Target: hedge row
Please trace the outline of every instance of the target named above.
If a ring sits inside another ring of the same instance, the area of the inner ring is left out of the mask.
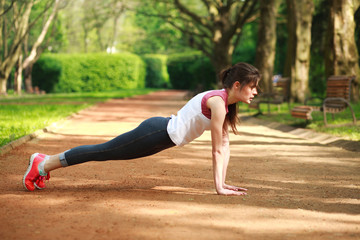
[[[199,52],[190,53],[176,54],[172,55],[168,58],[167,67],[171,82],[172,86],[176,89],[208,89],[213,88],[216,84],[216,75],[215,71],[210,62],[208,58],[207,58]]]
[[[155,88],[169,88],[172,86],[171,85],[167,68],[167,56],[165,55],[153,54],[145,55],[143,58],[146,64],[146,87]]]
[[[44,54],[37,62],[34,66],[33,73],[33,84],[48,92],[88,92],[118,89],[124,89],[141,88],[145,87],[145,63],[139,56],[132,54],[115,54],[111,55],[107,54]]]
[[[216,83],[216,77],[215,72],[208,59],[198,52],[177,54],[168,57],[163,55],[148,55],[141,57],[130,53],[122,54],[43,54],[34,66],[33,71],[33,84],[46,92],[92,92],[108,90],[140,88],[147,87],[158,88],[195,89],[199,88],[206,89],[212,88]]]

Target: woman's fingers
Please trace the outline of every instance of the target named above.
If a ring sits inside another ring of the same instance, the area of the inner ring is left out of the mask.
[[[232,195],[236,196],[247,195],[247,193],[245,192],[238,191],[226,189],[222,189],[221,191],[218,191],[218,194],[221,195],[225,195],[229,196]]]
[[[247,191],[248,189],[240,187],[233,186],[227,185],[226,185],[223,187],[230,190],[239,191]]]

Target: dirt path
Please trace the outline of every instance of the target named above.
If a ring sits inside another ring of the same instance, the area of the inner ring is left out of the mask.
[[[104,142],[134,127],[144,119],[151,116],[168,116],[184,105],[183,92],[167,91],[124,100],[115,99],[84,111],[67,121],[59,128],[27,143],[2,156],[0,162],[0,239],[138,239],[328,239],[360,239],[360,157],[358,153],[321,145],[275,130],[246,122],[240,127],[241,135],[231,137],[231,159],[228,174],[229,183],[250,189],[247,197],[226,197],[215,195],[212,177],[210,134],[206,133],[192,143],[182,148],[174,148],[150,157],[131,161],[111,161],[103,163],[94,162],[53,171],[46,190],[31,192],[24,191],[21,180],[28,163],[28,157],[35,152],[54,154],[81,144],[92,144]]]

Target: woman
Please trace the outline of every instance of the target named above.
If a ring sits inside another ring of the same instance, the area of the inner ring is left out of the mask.
[[[23,178],[23,185],[27,190],[32,191],[36,188],[41,189],[45,187],[44,180],[50,178],[49,172],[58,168],[65,167],[90,161],[123,160],[145,157],[174,146],[183,146],[198,137],[206,130],[211,130],[212,150],[213,167],[215,187],[218,194],[223,195],[246,195],[247,189],[225,184],[226,172],[230,156],[228,127],[230,126],[235,134],[237,133],[236,125],[238,120],[237,115],[237,102],[243,102],[249,104],[257,93],[257,88],[260,77],[259,71],[251,65],[246,63],[238,63],[219,74],[225,89],[208,91],[199,94],[192,98],[176,115],[172,115],[170,118],[154,117],[146,120],[135,129],[119,136],[103,144],[79,146],[59,154],[50,156],[36,153],[31,156],[28,168]]]

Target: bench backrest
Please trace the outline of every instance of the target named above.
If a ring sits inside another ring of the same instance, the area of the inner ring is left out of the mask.
[[[286,77],[288,78],[279,78],[274,84],[274,92],[275,92],[282,97],[284,101],[288,101],[290,96],[290,78]]]
[[[348,101],[350,101],[351,89],[351,81],[354,80],[355,76],[330,76],[327,81],[326,99],[327,98],[342,98]],[[330,107],[337,108],[341,108],[347,105],[343,102],[334,100],[327,103],[327,106]]]

